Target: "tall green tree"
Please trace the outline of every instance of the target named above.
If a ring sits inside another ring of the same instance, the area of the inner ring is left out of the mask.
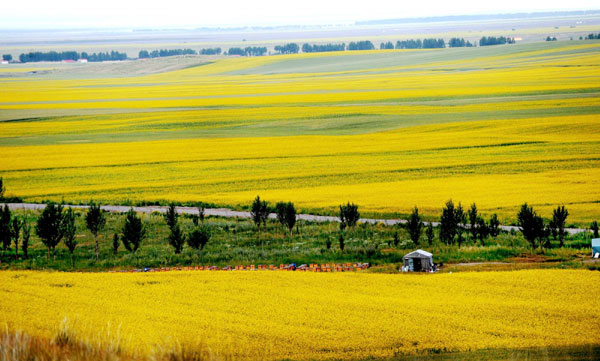
[[[488,236],[490,233],[490,229],[484,218],[480,216],[478,216],[476,220],[477,233],[481,246],[485,246],[485,240]]]
[[[176,207],[174,203],[170,203],[170,204],[164,216],[166,222],[169,228],[172,229],[177,225],[178,220],[178,216],[179,216],[176,210]]]
[[[104,229],[106,223],[106,219],[103,211],[100,206],[91,201],[85,217],[86,225],[94,237],[95,247],[96,261],[100,260],[99,259],[99,248],[98,233]]]
[[[551,223],[553,228],[555,228],[559,239],[559,246],[562,248],[564,245],[564,237],[566,234],[565,230],[566,220],[569,214],[568,210],[564,206],[559,206],[553,210],[553,217]]]
[[[360,218],[360,214],[358,210],[358,205],[349,202],[345,205],[340,205],[339,207],[340,211],[339,215],[340,221],[340,228],[343,230],[348,227],[354,228]]]
[[[132,207],[127,213],[124,225],[123,224],[121,239],[126,249],[131,252],[135,253],[138,249],[141,243],[146,236],[146,231],[141,219],[137,215]]]
[[[3,179],[4,178],[0,177],[0,200],[4,198],[4,194],[6,189],[5,188],[4,184]]]
[[[251,217],[258,229],[259,234],[261,229],[261,224],[266,226],[266,222],[268,218],[269,212],[268,205],[266,201],[262,201],[258,195],[257,195],[252,204],[251,211]]]
[[[75,220],[75,215],[74,211],[70,208],[68,208],[63,215],[62,224],[64,235],[64,245],[68,248],[73,269],[75,267],[74,258],[74,251],[78,243],[76,239],[76,232],[77,230]]]
[[[19,217],[15,216],[12,220],[11,225],[11,232],[12,236],[15,246],[15,259],[18,259],[18,251],[20,239],[21,231],[23,223],[23,222]]]
[[[23,220],[22,233],[23,239],[22,244],[23,256],[24,254],[24,259],[28,259],[28,252],[29,244],[31,233],[31,227],[29,223],[25,220]]]
[[[593,221],[591,224],[590,229],[591,229],[593,233],[593,237],[595,238],[599,238],[599,228],[598,223],[597,221]]]
[[[544,234],[544,223],[542,218],[525,202],[521,207],[521,208],[517,215],[518,224],[525,239],[531,244],[532,250],[536,248],[536,241],[540,239],[540,243],[542,242]]]
[[[407,229],[411,239],[415,245],[419,245],[419,238],[420,240],[423,224],[423,223],[419,214],[418,208],[415,206],[412,211],[408,219],[407,224]]]
[[[180,228],[179,224],[175,223],[173,227],[170,228],[170,234],[168,240],[170,245],[174,248],[175,252],[175,254],[179,254],[182,250],[185,243],[185,237],[183,233]]]
[[[192,230],[187,237],[187,242],[189,246],[193,249],[202,251],[206,245],[209,241],[211,237],[210,229],[206,226],[201,226]]]
[[[11,240],[11,211],[6,203],[0,211],[0,241],[2,244],[3,251],[7,251],[10,246]]]
[[[491,217],[489,221],[488,226],[489,235],[493,237],[497,237],[499,235],[500,231],[500,224],[498,219],[497,214],[494,213]]]
[[[448,245],[454,244],[454,239],[456,235],[458,226],[456,220],[456,211],[455,206],[452,200],[448,200],[442,210],[442,214],[440,220],[440,226],[439,235],[440,241]]]
[[[459,203],[455,210],[455,215],[454,215],[457,233],[457,239],[458,247],[460,248],[463,242],[463,232],[465,228],[465,224],[467,220],[466,214],[464,211],[462,206],[460,202]]]
[[[293,228],[296,223],[296,210],[294,204],[291,202],[278,202],[275,207],[276,211],[277,218],[281,225],[287,228],[291,238],[292,234]]]
[[[435,238],[433,226],[431,222],[429,222],[426,229],[426,234],[429,246],[432,246],[433,244],[434,236]]]
[[[120,245],[120,241],[118,233],[114,233],[113,240],[113,254],[116,255],[118,254],[118,250]]]
[[[38,219],[35,229],[42,242],[47,248],[48,251],[47,256],[49,260],[51,250],[54,258],[55,258],[55,249],[62,239],[64,235],[64,227],[62,226],[63,210],[63,204],[58,205],[53,202],[48,202]]]
[[[478,235],[478,231],[477,227],[478,223],[478,211],[477,207],[475,203],[472,203],[471,207],[470,208],[467,212],[469,221],[470,228],[471,238],[475,243]]]

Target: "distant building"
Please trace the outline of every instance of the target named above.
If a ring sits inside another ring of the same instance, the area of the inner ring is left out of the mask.
[[[403,263],[402,272],[430,272],[434,271],[434,266],[433,262],[432,253],[430,253],[420,249],[419,249],[408,254],[403,257]]]
[[[600,238],[596,238],[591,240],[592,244],[592,257],[596,258],[600,258]]]
[[[87,59],[81,58],[83,59],[79,59],[78,62],[81,63],[86,63],[89,61]]]
[[[10,63],[6,60],[2,60],[1,63],[1,64],[5,65],[3,64],[8,64]]]
[[[63,60],[62,62],[67,63],[74,63],[75,61],[76,60],[68,59],[67,60]]]

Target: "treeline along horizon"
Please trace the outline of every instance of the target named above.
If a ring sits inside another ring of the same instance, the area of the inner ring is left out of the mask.
[[[90,62],[129,60],[127,53],[117,51],[93,53],[70,51],[59,52],[55,51],[48,52],[32,52],[20,54],[19,59],[21,63],[45,61],[49,62],[66,61],[74,61],[85,59]],[[296,43],[275,46],[274,51],[278,54],[296,54],[300,52],[306,53],[333,52],[337,51],[374,50],[375,46],[368,40],[349,42],[348,46],[344,43],[311,44],[305,43],[301,47]],[[452,47],[475,47],[477,42],[472,43],[462,38],[450,38],[447,44],[444,39],[425,38],[421,39],[398,40],[394,45],[391,41],[380,43],[380,50],[401,49],[430,49]],[[183,49],[172,49],[140,50],[138,54],[139,59],[189,55],[221,55],[223,50],[219,47],[213,48],[203,48],[198,51],[189,48]],[[233,47],[222,54],[240,56],[262,56],[267,55],[268,51],[267,47]],[[517,41],[512,37],[487,37],[483,36],[478,42],[480,46],[513,44]],[[586,39],[595,39],[600,38],[600,34],[596,35],[590,34]],[[3,60],[12,61],[12,56],[4,55]]]

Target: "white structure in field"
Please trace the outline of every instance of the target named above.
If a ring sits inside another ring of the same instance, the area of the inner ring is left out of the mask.
[[[1,64],[5,65],[3,64],[8,64],[10,63],[6,60],[2,60],[1,63]]]
[[[592,244],[592,257],[595,258],[600,258],[600,238],[596,238],[591,240]]]
[[[430,272],[434,271],[434,266],[433,262],[432,253],[430,253],[420,249],[419,249],[408,254],[403,257],[403,263],[402,272]]]
[[[78,62],[81,63],[86,63],[89,61],[87,59],[81,58],[83,59],[79,59]]]

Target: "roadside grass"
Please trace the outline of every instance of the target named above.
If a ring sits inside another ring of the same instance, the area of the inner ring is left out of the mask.
[[[47,250],[34,233],[30,242],[29,259],[24,259],[21,245],[19,249],[19,257],[15,260],[14,243],[9,251],[2,251],[0,269],[28,270],[97,271],[205,265],[228,266],[259,264],[275,265],[288,264],[367,262],[373,266],[372,272],[397,272],[404,255],[418,248],[433,252],[435,263],[450,264],[476,262],[518,262],[522,258],[524,262],[536,263],[540,267],[550,266],[555,267],[580,268],[582,259],[588,256],[590,247],[585,235],[568,236],[564,248],[558,248],[557,242],[553,241],[553,248],[548,250],[531,250],[520,234],[502,233],[497,237],[485,240],[485,246],[471,240],[465,235],[466,240],[462,247],[440,244],[437,235],[431,247],[423,234],[419,245],[415,245],[410,239],[406,230],[400,226],[373,225],[364,223],[344,232],[345,248],[341,252],[338,240],[340,235],[339,224],[334,222],[323,223],[299,221],[291,238],[276,220],[268,220],[266,229],[258,233],[253,223],[249,219],[213,217],[207,217],[204,224],[210,228],[213,237],[203,251],[195,251],[186,245],[181,254],[176,254],[167,241],[168,229],[162,215],[157,213],[141,215],[147,231],[147,237],[136,254],[127,252],[121,243],[117,255],[113,254],[112,243],[114,233],[119,233],[124,221],[124,214],[108,213],[106,227],[99,235],[100,245],[100,261],[95,260],[93,237],[85,227],[83,212],[76,209],[77,238],[78,245],[74,253],[75,267],[72,267],[68,251],[62,243],[57,247],[55,258],[47,259]],[[17,211],[33,228],[38,211]],[[182,228],[187,233],[193,228],[191,218],[186,215],[179,218]],[[392,244],[396,231],[400,241],[398,245]],[[534,255],[534,260],[528,261]]]

